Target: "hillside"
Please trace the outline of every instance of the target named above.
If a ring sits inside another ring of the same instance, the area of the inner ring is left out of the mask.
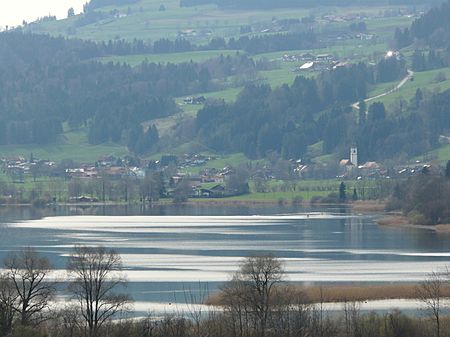
[[[43,89],[31,93],[22,82],[18,84],[24,101],[31,109],[18,105],[10,106],[10,98],[3,101],[3,122],[0,138],[7,152],[13,145],[20,144],[25,152],[37,145],[46,147],[57,141],[71,139],[70,132],[77,130],[86,135],[85,145],[103,146],[106,155],[109,146],[128,150],[132,153],[147,156],[157,152],[178,153],[207,150],[224,154],[240,152],[250,157],[263,157],[272,152],[287,159],[344,156],[349,146],[357,143],[364,152],[363,158],[381,160],[392,157],[399,152],[408,157],[416,156],[437,146],[436,137],[429,136],[417,145],[415,135],[423,131],[414,121],[428,125],[427,112],[418,113],[416,107],[403,104],[403,114],[393,117],[392,110],[401,98],[413,99],[416,91],[426,85],[423,79],[438,75],[437,71],[419,77],[420,81],[407,83],[404,88],[382,98],[386,108],[386,117],[376,123],[368,114],[366,126],[360,123],[361,117],[347,109],[351,103],[387,90],[402,78],[410,64],[411,51],[406,51],[406,64],[393,67],[383,60],[385,52],[392,42],[396,27],[402,31],[411,26],[421,8],[390,3],[367,7],[363,2],[348,3],[346,7],[323,7],[311,9],[305,1],[295,8],[285,8],[289,1],[281,2],[271,11],[264,10],[264,2],[239,2],[245,9],[236,10],[237,3],[183,7],[176,1],[166,1],[163,6],[156,0],[99,0],[90,2],[86,13],[60,21],[44,20],[22,27],[25,32],[61,34],[71,38],[44,41],[44,45],[60,44],[58,48],[49,49],[50,53],[63,56],[58,62],[36,46],[44,70],[54,68],[58,70],[32,84]],[[302,64],[299,55],[317,55],[330,54],[333,61],[310,73],[299,73],[293,70]],[[240,101],[252,87],[265,93],[261,99],[263,105],[250,108],[251,97],[242,105],[247,108],[241,114]],[[66,107],[53,103],[50,121],[45,112],[52,96],[50,83],[59,87],[60,93],[66,100]],[[30,59],[18,59],[11,69],[16,71],[35,61],[33,53],[17,47],[15,53],[33,55]],[[207,104],[190,105],[184,103],[187,96],[206,97]],[[401,127],[402,123],[411,124],[413,131],[406,133],[399,130],[394,138],[385,135]],[[330,69],[330,65],[340,63],[350,70],[349,82],[341,71]],[[256,121],[242,133],[237,126],[243,121],[237,117]],[[428,87],[440,92],[447,88],[445,79]],[[74,70],[78,75],[63,83],[61,75]],[[302,99],[311,94],[321,98],[311,104]],[[83,90],[73,91],[71,86],[78,81],[83,84]],[[376,148],[388,146],[387,141],[393,146],[391,151],[379,152]],[[377,65],[355,70],[357,64],[369,63]],[[311,87],[297,84],[307,82],[310,77],[316,78]],[[307,149],[323,143],[321,150],[312,153]],[[327,96],[340,104],[334,106],[323,98]],[[40,128],[49,130],[41,140]],[[341,125],[340,133],[327,132]],[[431,93],[425,92],[424,102],[431,99]],[[37,75],[42,69],[31,67],[31,71]],[[100,93],[94,100],[88,92]],[[216,99],[227,99],[224,106]],[[297,57],[295,63],[284,58]],[[101,41],[97,43],[85,41],[91,39]],[[301,100],[293,102],[291,96]],[[367,142],[368,133],[373,139]],[[94,81],[98,76],[103,82]],[[351,81],[359,76],[359,82]],[[4,50],[12,49],[6,44]]]
[[[2,92],[0,103],[0,145],[50,144],[55,142],[63,132],[63,123],[74,129],[82,127],[88,130],[88,143],[94,145],[110,142],[126,144],[131,151],[140,154],[156,148],[159,140],[157,128],[149,124],[144,130],[141,123],[176,114],[178,109],[173,97],[209,90],[216,87],[215,80],[256,66],[244,56],[229,57],[225,60],[210,60],[205,64],[192,63],[170,64],[164,65],[146,62],[134,68],[124,64],[103,63],[91,59],[106,54],[108,47],[88,42],[21,33],[12,31],[0,34],[0,85]],[[121,45],[121,51],[129,47],[131,53],[132,45]]]
[[[343,2],[339,0],[281,0],[277,1],[265,0],[181,0],[181,6],[183,7],[196,6],[206,4],[215,4],[222,8],[243,9],[262,9],[285,8],[308,8],[326,6],[356,6],[401,5],[409,4],[408,5],[429,3],[430,4],[436,4],[440,2],[436,0],[423,1],[419,0],[393,0],[377,1],[375,5],[372,0],[350,0]]]
[[[409,25],[411,20],[397,14],[404,13],[404,9],[410,7],[408,2],[400,7],[387,2],[368,7],[357,1],[353,2],[353,7],[325,6],[310,8],[306,7],[286,8],[282,6],[269,10],[262,8],[230,9],[222,8],[212,4],[190,7],[180,7],[180,0],[169,0],[162,2],[158,0],[142,0],[135,3],[129,3],[121,5],[116,4],[98,8],[97,6],[83,15],[77,15],[61,21],[47,20],[27,25],[26,30],[37,33],[47,33],[100,41],[123,39],[132,40],[136,38],[148,41],[154,41],[162,38],[173,39],[182,36],[195,43],[206,43],[213,37],[228,38],[251,34],[257,34],[262,31],[297,30],[311,25],[311,19],[315,18],[323,23],[332,24],[338,26],[344,23],[340,20],[333,22],[333,18],[346,17],[350,18],[367,17],[367,23],[376,22],[377,26],[385,22],[391,26],[390,35],[396,25]],[[388,22],[396,16],[396,23]],[[104,4],[118,3],[110,0]],[[414,7],[420,10],[424,4]],[[279,23],[274,25],[274,17]],[[370,17],[377,16],[376,20]]]

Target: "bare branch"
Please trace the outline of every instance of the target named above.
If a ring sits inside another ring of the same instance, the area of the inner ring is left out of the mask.
[[[76,247],[74,252],[70,258],[68,265],[68,271],[73,276],[74,280],[68,288],[79,302],[80,314],[85,321],[90,337],[96,337],[103,324],[121,312],[123,312],[131,302],[127,295],[114,293],[119,288],[125,286],[126,281],[122,273],[122,264],[120,256],[114,250],[108,250],[102,247],[93,248],[87,247]]]

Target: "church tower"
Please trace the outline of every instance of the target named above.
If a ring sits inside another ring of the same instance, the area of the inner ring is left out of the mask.
[[[352,164],[356,167],[358,167],[358,152],[356,147],[352,147],[350,151],[350,160]]]

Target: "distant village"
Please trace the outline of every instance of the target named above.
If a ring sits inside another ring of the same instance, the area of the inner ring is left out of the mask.
[[[2,158],[0,161],[3,173],[10,177],[12,182],[16,184],[24,184],[28,179],[35,180],[41,177],[51,177],[69,180],[75,179],[87,181],[106,179],[113,181],[128,180],[145,180],[148,174],[163,173],[166,180],[168,197],[171,197],[171,193],[177,186],[183,182],[187,184],[191,190],[189,194],[190,197],[219,197],[224,195],[224,185],[226,178],[235,171],[230,167],[226,167],[219,169],[213,168],[202,168],[205,164],[217,158],[198,154],[180,156],[162,156],[160,160],[142,160],[137,163],[129,158],[122,159],[111,156],[100,158],[97,162],[73,165],[72,163],[57,163],[53,161],[37,159],[32,154],[29,159],[22,156],[11,158]],[[200,172],[195,174],[183,173],[193,168],[201,168]],[[98,201],[83,196],[72,201]],[[209,188],[204,188],[205,183]]]
[[[348,61],[343,60],[339,60],[332,55],[328,54],[322,54],[314,55],[310,53],[305,53],[300,55],[290,54],[286,54],[281,57],[281,61],[286,62],[293,62],[301,64],[293,69],[294,72],[309,72],[313,71],[318,72],[334,69],[347,66],[349,64]]]
[[[231,166],[220,168],[208,167],[209,162],[219,159],[217,157],[198,154],[180,156],[168,155],[162,156],[160,160],[143,160],[136,162],[131,158],[117,158],[113,156],[108,156],[101,158],[95,163],[87,164],[60,163],[36,158],[32,155],[28,158],[23,157],[7,158],[0,159],[3,173],[10,177],[13,183],[22,184],[27,180],[48,177],[62,178],[66,180],[76,179],[80,180],[91,181],[106,179],[113,181],[127,180],[140,181],[152,174],[161,173],[164,177],[167,188],[167,197],[173,197],[173,192],[182,182],[189,187],[189,197],[204,198],[219,198],[233,195],[232,191],[226,190],[226,183],[231,176],[236,173],[236,169]],[[338,162],[338,176],[328,177],[340,180],[387,179],[411,176],[421,172],[425,169],[432,169],[431,165],[425,165],[418,161],[412,164],[388,168],[377,162],[360,163],[358,159],[358,150],[355,146],[349,150],[349,158],[344,158]],[[304,163],[300,160],[289,160],[292,179],[301,180],[313,179],[312,173],[319,164],[310,164]],[[277,171],[269,165],[262,165],[254,170],[250,179],[261,179],[265,181],[277,180]],[[79,196],[71,201],[98,201],[95,199]]]
[[[357,22],[361,22],[368,19],[382,18],[405,17],[411,18],[420,16],[423,12],[414,9],[402,8],[381,11],[375,14],[373,13],[368,14],[363,12],[359,13],[337,14],[325,14],[316,17],[310,16],[299,18],[288,18],[284,19],[273,17],[271,21],[261,22],[256,22],[249,25],[240,27],[240,34],[251,34],[255,33],[262,34],[270,34],[297,31],[303,27],[316,23],[324,25],[340,23],[349,24]],[[330,43],[346,40],[357,39],[364,41],[374,40],[378,37],[374,34],[363,32],[342,32],[329,32],[325,37],[325,42]],[[178,37],[191,40],[199,40],[209,38],[214,35],[214,25],[210,28],[191,27],[178,30]],[[219,20],[217,24],[219,27]]]

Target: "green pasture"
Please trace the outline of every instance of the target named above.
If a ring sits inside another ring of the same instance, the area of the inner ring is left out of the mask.
[[[88,143],[86,130],[77,130],[75,131],[68,131],[63,134],[57,142],[47,145],[14,145],[0,146],[0,158],[5,157],[13,157],[20,156],[29,157],[32,152],[36,158],[52,160],[58,162],[66,159],[71,159],[76,162],[94,162],[103,156],[112,155],[120,157],[128,154],[128,150],[125,146],[109,143],[98,145],[92,145]]]
[[[450,89],[450,68],[443,68],[440,69],[422,72],[415,72],[413,80],[409,81],[401,88],[397,91],[376,100],[377,101],[382,102],[388,107],[401,100],[410,101],[415,96],[417,89],[421,89],[426,94],[430,94],[444,91]],[[386,83],[378,85],[371,90],[368,96],[371,97],[375,96],[392,88],[399,82]],[[443,74],[446,79],[442,81],[437,80],[439,74]]]
[[[211,37],[217,36],[229,38],[238,36],[242,25],[256,25],[261,30],[270,27],[273,18],[282,19],[306,17],[312,15],[319,19],[324,15],[346,15],[360,13],[364,13],[372,17],[366,21],[370,31],[374,31],[383,39],[387,38],[397,26],[408,26],[413,19],[406,17],[383,17],[378,15],[387,10],[401,8],[401,6],[339,7],[295,8],[264,10],[225,10],[213,5],[205,5],[181,8],[178,0],[142,0],[135,4],[102,8],[101,11],[117,10],[117,17],[79,27],[74,25],[78,17],[63,20],[30,25],[26,28],[31,31],[101,41],[120,39],[132,40],[136,38],[151,41],[163,38],[175,39],[182,30],[195,30],[196,34],[188,38],[199,43],[207,42]],[[329,28],[338,27],[349,24],[347,21],[339,24],[326,24]],[[158,11],[162,3],[165,7],[165,11]],[[316,29],[322,29],[321,19]]]

